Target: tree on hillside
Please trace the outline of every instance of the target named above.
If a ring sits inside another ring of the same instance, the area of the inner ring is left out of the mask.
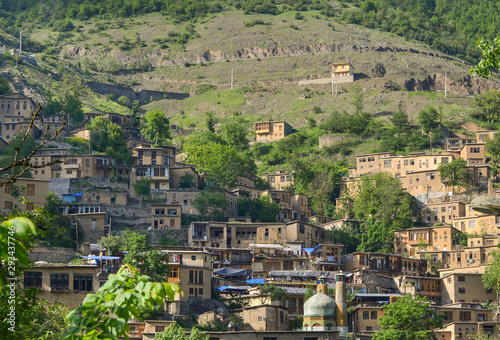
[[[197,187],[197,178],[192,174],[188,172],[186,172],[180,177],[179,182],[179,188],[184,189],[192,189]]]
[[[106,154],[114,159],[118,163],[125,165],[129,164],[131,161],[131,156],[126,144],[124,131],[117,124],[113,123],[107,118],[101,116],[92,119],[91,124],[87,124],[87,127],[90,131],[90,138],[92,149]]]
[[[178,324],[174,322],[170,325],[162,332],[155,334],[155,340],[209,340],[210,336],[202,332],[197,328],[193,327],[189,336],[187,336],[185,330]]]
[[[437,109],[433,107],[428,107],[428,108],[419,112],[418,116],[418,120],[423,132],[429,135],[430,149],[432,149],[432,136],[433,130],[439,126],[440,118],[441,115]]]
[[[142,275],[146,275],[150,277],[152,281],[159,282],[164,282],[167,274],[168,274],[168,264],[165,263],[165,255],[153,247],[147,240],[147,236],[136,232],[126,232],[121,235],[122,251],[126,251],[127,253],[124,258],[123,263],[129,263],[140,271]]]
[[[491,177],[492,179],[496,177],[498,173],[498,169],[500,165],[500,133],[496,133],[498,134],[495,134],[493,139],[489,139],[486,143],[486,151],[491,157],[490,164],[489,164],[491,171]]]
[[[208,131],[213,132],[215,132],[215,128],[216,120],[214,112],[209,111],[205,113],[206,115],[206,124]]]
[[[286,299],[287,299],[287,297],[286,290],[282,288],[278,287],[275,286],[267,282],[262,286],[259,286],[259,290],[261,294],[265,294],[265,295],[269,294],[269,297],[271,301],[282,301]]]
[[[188,162],[197,165],[197,169],[199,173],[204,172],[208,180],[212,182],[215,187],[222,188],[229,186],[235,186],[237,177],[241,175],[246,167],[247,161],[239,154],[235,148],[225,145],[210,142],[204,145],[191,144],[185,145],[186,157]]]
[[[294,180],[294,192],[304,194],[308,196],[308,202],[315,213],[330,216],[334,213],[335,203],[335,199],[338,195],[341,181],[347,170],[344,162],[334,162],[336,163],[327,162],[318,157],[302,158],[292,157],[289,161],[289,171]]]
[[[234,148],[239,151],[243,151],[248,150],[248,145],[249,141],[248,136],[249,130],[243,126],[241,121],[239,122],[227,123],[221,127],[222,136],[226,143],[230,146]]]
[[[497,303],[500,302],[500,251],[497,250],[490,253],[492,259],[491,260],[485,270],[485,272],[482,276],[482,280],[485,288],[488,289],[492,289],[496,292],[497,296]]]
[[[359,84],[355,84],[350,87],[350,92],[352,92],[352,98],[351,103],[354,107],[354,113],[359,115],[363,111],[364,105],[364,92],[362,87]]]
[[[371,176],[363,176],[359,182],[356,196],[353,201],[353,210],[356,218],[361,222],[362,240],[358,250],[362,251],[392,253],[394,249],[393,238],[393,231],[411,227],[416,215],[416,201],[411,195],[401,189],[401,181],[385,171]]]
[[[63,108],[64,113],[68,115],[71,126],[78,126],[84,119],[84,115],[82,107],[82,102],[78,98],[73,95],[66,95],[63,102]]]
[[[138,195],[143,196],[143,202],[145,198],[145,197],[151,194],[151,182],[149,178],[147,177],[143,177],[132,184],[133,189],[134,187],[134,192]]]
[[[208,218],[213,221],[215,219],[222,219],[224,209],[227,207],[227,202],[223,193],[218,191],[201,190],[198,195],[192,202],[193,205],[203,217],[203,219]]]
[[[376,332],[373,336],[373,340],[415,339],[423,340],[426,339],[433,339],[437,340],[437,338],[431,331],[435,329],[440,329],[443,325],[443,315],[438,315],[432,307],[429,300],[425,297],[406,295],[392,303],[387,304],[383,307],[384,311],[384,315],[379,319],[379,324],[383,330]]]
[[[100,239],[99,244],[106,248],[111,255],[119,251],[127,253],[124,258],[124,263],[128,263],[141,271],[141,274],[149,276],[152,281],[158,282],[162,282],[168,272],[168,266],[165,262],[165,256],[154,248],[149,242],[146,235],[137,232],[133,232],[129,230],[125,230],[120,236],[114,236],[110,235]]]
[[[117,101],[118,103],[119,104],[126,107],[131,107],[132,103],[132,101],[129,97],[122,95],[124,96],[120,96]]]
[[[335,228],[328,230],[324,230],[324,234],[327,239],[333,242],[342,244],[346,246],[347,255],[348,254],[356,251],[361,242],[360,235],[356,233],[355,229],[352,225],[348,224],[339,228]]]
[[[389,119],[390,120],[394,127],[395,132],[409,134],[411,131],[411,126],[408,115],[402,111],[398,111],[393,114]]]
[[[477,46],[481,51],[483,57],[480,61],[476,66],[471,68],[470,73],[473,75],[485,78],[490,78],[492,75],[491,69],[500,69],[500,37],[496,37],[493,42],[491,42],[482,38],[477,41]]]
[[[489,122],[493,123],[498,121],[500,117],[500,91],[494,90],[492,89],[480,95],[475,96],[474,101],[474,105],[481,113],[482,117]]]
[[[7,81],[4,77],[0,77],[0,95],[2,95],[7,94],[11,92],[10,87]]]
[[[171,138],[170,123],[169,118],[166,117],[162,111],[158,110],[154,110],[147,113],[145,116],[146,123],[144,128],[140,131],[147,139],[151,141],[154,146],[167,145],[168,140]]]
[[[272,202],[269,196],[262,196],[254,199],[238,197],[238,215],[243,216],[252,217],[252,221],[269,222],[276,222],[279,214],[280,210],[279,204]]]
[[[469,189],[472,183],[472,177],[467,168],[467,161],[461,158],[457,158],[448,163],[443,162],[438,166],[437,170],[440,174],[441,181],[452,186],[452,192],[454,192],[456,186],[462,187],[468,189]]]

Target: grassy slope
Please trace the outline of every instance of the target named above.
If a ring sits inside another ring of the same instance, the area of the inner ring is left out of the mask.
[[[389,113],[399,110],[407,111],[415,123],[417,113],[428,105],[442,105],[445,116],[451,116],[470,107],[471,98],[449,96],[445,101],[441,92],[430,95],[424,93],[390,92],[378,89],[386,82],[392,81],[400,85],[411,76],[421,80],[428,75],[447,72],[450,78],[455,79],[468,74],[468,68],[457,61],[448,61],[430,56],[405,53],[377,52],[344,52],[332,54],[303,55],[212,63],[187,67],[181,63],[177,66],[156,67],[148,72],[113,75],[93,72],[82,73],[69,65],[79,63],[82,58],[73,58],[63,55],[64,60],[46,56],[49,62],[40,64],[53,73],[58,65],[64,65],[64,71],[75,77],[123,85],[133,84],[135,90],[143,89],[190,92],[192,96],[184,101],[162,100],[143,105],[144,110],[160,109],[172,117],[172,121],[185,129],[203,125],[205,111],[214,111],[220,123],[240,115],[249,127],[254,121],[272,119],[285,119],[297,128],[307,125],[306,116],[311,116],[319,122],[333,110],[353,111],[349,92],[333,97],[329,85],[316,85],[305,88],[297,85],[296,81],[310,76],[329,72],[331,62],[350,60],[355,66],[357,72],[372,77],[372,70],[376,63],[383,63],[387,71],[385,78],[368,78],[355,81],[366,89],[365,110],[383,119],[387,119]],[[411,48],[423,51],[436,52],[419,43],[408,42],[397,36],[353,25],[346,25],[320,15],[314,11],[303,13],[305,20],[296,20],[294,11],[275,16],[267,15],[245,15],[240,11],[232,11],[206,18],[194,24],[199,37],[191,40],[183,47],[174,43],[167,43],[168,48],[163,48],[153,39],[167,37],[169,32],[184,32],[187,24],[177,25],[157,13],[131,18],[106,21],[74,22],[82,28],[72,38],[57,44],[87,47],[90,51],[87,58],[99,61],[109,58],[128,63],[147,58],[154,64],[166,60],[200,55],[209,50],[229,52],[244,48],[276,48],[321,43],[363,46]],[[91,111],[112,111],[127,114],[128,110],[93,93],[85,101],[85,109]],[[116,47],[126,38],[133,42],[138,35],[147,47],[124,52]],[[57,34],[44,28],[34,30],[31,38],[42,42],[47,39],[55,41]],[[218,89],[195,96],[196,90],[203,84],[215,85]],[[245,27],[245,23],[260,19],[268,24]],[[234,90],[229,90],[230,68],[234,68]],[[51,88],[53,79],[43,76],[42,87]],[[321,107],[323,113],[313,114],[311,109],[315,106]],[[308,92],[308,99],[300,100],[298,94]],[[349,90],[351,84],[343,84],[338,87]],[[105,30],[97,30],[99,25],[104,25]],[[248,87],[251,91],[245,91],[241,87]],[[291,24],[297,26],[298,30],[291,28]]]

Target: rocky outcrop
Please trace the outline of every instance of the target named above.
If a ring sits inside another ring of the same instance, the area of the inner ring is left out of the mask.
[[[455,94],[470,95],[480,94],[492,89],[500,90],[500,85],[497,83],[492,81],[479,79],[467,75],[457,79],[452,79],[448,78],[446,81],[447,82],[446,87],[448,91]],[[411,78],[405,81],[402,86],[409,91],[435,91],[444,90],[445,86],[445,75],[439,73],[432,76],[428,76],[421,80]]]
[[[60,53],[59,57],[79,58],[86,57],[93,61],[98,62],[107,56],[111,56],[115,60],[125,65],[137,64],[142,60],[148,60],[153,67],[181,65],[187,63],[194,64],[240,60],[257,59],[292,56],[344,52],[366,52],[370,51],[381,52],[401,52],[431,56],[448,60],[453,60],[453,58],[429,52],[425,52],[410,48],[406,48],[386,46],[364,46],[340,44],[334,44],[319,43],[311,45],[306,44],[282,47],[265,48],[257,47],[252,47],[242,48],[235,51],[208,50],[199,55],[194,55],[173,59],[168,59],[167,56],[168,51],[160,50],[144,50],[132,56],[127,52],[122,51],[116,48],[89,49],[81,46],[67,45],[63,47]]]

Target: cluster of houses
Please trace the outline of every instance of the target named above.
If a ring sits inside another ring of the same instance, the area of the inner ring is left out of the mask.
[[[122,264],[124,254],[109,252],[97,244],[100,238],[118,230],[117,211],[131,212],[135,203],[143,213],[141,221],[144,230],[159,231],[177,230],[185,232],[184,246],[158,246],[170,268],[167,281],[178,284],[184,293],[165,303],[163,319],[130,322],[130,339],[151,339],[175,321],[212,325],[216,322],[233,328],[208,331],[211,340],[277,340],[293,338],[299,340],[344,339],[353,334],[356,339],[370,339],[380,328],[378,321],[384,314],[383,306],[398,300],[404,294],[425,296],[432,302],[431,307],[446,316],[443,329],[430,330],[440,339],[469,339],[469,335],[482,331],[495,336],[499,335],[494,291],[484,288],[481,277],[499,243],[497,235],[498,217],[477,212],[462,195],[460,188],[453,188],[440,178],[437,167],[456,158],[465,158],[475,185],[491,196],[499,196],[491,183],[485,144],[497,131],[478,131],[475,137],[449,137],[446,150],[440,153],[416,153],[405,156],[382,153],[356,156],[356,165],[342,181],[342,191],[355,196],[357,183],[362,176],[384,171],[401,180],[402,188],[419,200],[421,227],[394,231],[394,254],[360,252],[348,253],[344,245],[325,239],[325,230],[349,225],[359,233],[360,221],[313,215],[307,204],[307,196],[290,192],[293,179],[287,172],[279,171],[263,174],[271,189],[257,188],[257,177],[247,171],[239,177],[236,185],[223,191],[226,202],[223,221],[201,221],[192,218],[200,214],[192,203],[199,193],[198,185],[204,180],[193,165],[184,163],[174,147],[155,147],[141,136],[139,130],[130,126],[130,116],[108,115],[110,119],[124,129],[133,162],[130,168],[119,168],[108,156],[94,153],[74,154],[70,148],[43,148],[32,157],[33,165],[53,164],[32,171],[33,178],[19,179],[17,184],[0,187],[0,202],[5,214],[15,209],[30,210],[45,204],[49,190],[62,197],[61,212],[70,216],[80,232],[77,249],[85,264],[70,264],[76,253],[71,249],[37,247],[30,256],[36,263],[24,276],[24,287],[40,287],[40,296],[51,303],[59,301],[71,308],[76,308],[89,292],[96,292]],[[12,139],[35,106],[31,99],[17,94],[0,97],[1,141]],[[238,216],[238,197],[256,198],[267,195],[281,208],[275,222],[258,222],[251,216]],[[278,141],[294,131],[287,122],[257,122],[255,126],[256,141]],[[152,200],[145,205],[130,187],[143,178],[149,178]],[[261,289],[266,282],[286,292],[286,299],[273,300]],[[23,203],[16,200],[16,187],[22,188],[29,202]],[[69,135],[89,138],[88,130],[64,131]],[[127,183],[111,180],[116,174],[129,179]],[[51,124],[56,128],[64,116],[56,116]],[[342,194],[336,205],[350,204]],[[467,245],[456,242],[467,232]],[[48,120],[41,118],[37,125],[48,124]],[[312,287],[317,293],[306,300]],[[90,120],[98,114],[87,114],[86,119]],[[138,221],[127,215],[122,220]],[[191,178],[191,184],[186,186],[186,177]],[[241,320],[241,324],[233,325],[233,320]]]

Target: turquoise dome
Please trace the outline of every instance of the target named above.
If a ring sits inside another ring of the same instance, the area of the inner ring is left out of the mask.
[[[304,304],[304,317],[336,317],[336,305],[335,300],[323,293],[317,293],[306,301]]]

